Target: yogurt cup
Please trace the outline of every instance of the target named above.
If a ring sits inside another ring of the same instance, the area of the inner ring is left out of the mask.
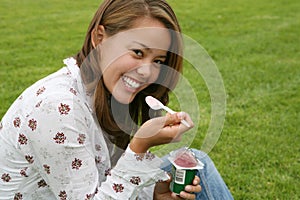
[[[168,158],[169,160],[172,164],[172,169],[171,174],[172,176],[172,180],[170,184],[170,190],[175,193],[179,195],[179,194],[182,190],[183,192],[186,185],[192,185],[192,183],[196,174],[199,169],[203,169],[204,165],[203,163],[196,158],[194,154],[189,148],[185,147],[171,152],[169,157]]]

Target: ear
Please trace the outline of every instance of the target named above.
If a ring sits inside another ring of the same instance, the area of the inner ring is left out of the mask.
[[[103,41],[106,37],[105,31],[105,27],[102,25],[97,26],[92,32],[91,35],[91,41],[94,48],[96,48],[96,46],[102,42],[103,42]]]

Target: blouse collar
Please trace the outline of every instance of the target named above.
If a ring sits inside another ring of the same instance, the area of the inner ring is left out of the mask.
[[[92,105],[91,96],[87,94],[84,83],[83,83],[81,75],[79,65],[78,67],[76,60],[72,57],[70,57],[63,60],[64,63],[67,67],[71,75],[76,81],[76,82],[78,89],[79,94],[81,94],[82,98],[83,96],[85,100],[87,100],[90,111],[92,112],[92,109],[90,108],[94,107]]]

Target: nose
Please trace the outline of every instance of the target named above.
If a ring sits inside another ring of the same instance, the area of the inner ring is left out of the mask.
[[[152,72],[151,68],[151,64],[144,64],[142,65],[136,69],[136,71],[141,77],[145,78],[149,78],[151,76]]]

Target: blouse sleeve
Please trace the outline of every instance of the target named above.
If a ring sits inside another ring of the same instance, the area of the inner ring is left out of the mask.
[[[170,178],[167,173],[160,169],[161,160],[153,154],[149,152],[143,155],[134,153],[128,146],[125,152],[118,162],[114,169],[112,169],[111,174],[104,183],[103,182],[100,188],[100,199],[136,199],[139,195],[144,193],[143,190],[147,186],[153,194],[153,186],[155,182],[160,181],[164,181]],[[143,199],[152,199],[152,194],[148,195],[143,195]]]
[[[160,180],[165,180],[169,178],[167,174],[159,168],[161,160],[149,152],[142,156],[134,153],[128,148],[112,170],[107,170],[110,166],[107,148],[103,138],[98,150],[104,151],[97,156],[95,153],[94,134],[99,134],[98,130],[94,130],[93,122],[88,109],[80,100],[75,97],[70,99],[45,101],[41,102],[38,109],[31,113],[27,117],[28,125],[28,137],[31,142],[27,147],[24,147],[27,156],[31,157],[31,161],[40,173],[45,182],[58,200],[74,199],[99,199],[103,200],[112,199],[135,199],[144,187],[148,187]]]

